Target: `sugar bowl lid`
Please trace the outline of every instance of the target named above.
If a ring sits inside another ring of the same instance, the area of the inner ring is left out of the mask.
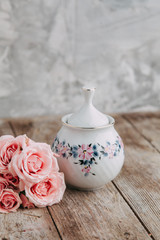
[[[84,93],[85,101],[83,105],[78,112],[71,114],[67,122],[71,125],[75,127],[88,128],[92,128],[101,127],[105,126],[109,124],[109,117],[99,111],[93,106],[92,101],[94,95],[95,89],[94,87],[84,87],[82,88]]]

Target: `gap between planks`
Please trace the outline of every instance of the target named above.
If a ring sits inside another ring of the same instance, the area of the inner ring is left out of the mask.
[[[149,237],[151,237],[152,240],[156,240],[155,239],[151,234],[149,230],[145,225],[134,209],[129,202],[122,192],[118,187],[116,184],[116,182],[115,184],[113,179],[112,183],[113,185],[117,190],[122,197],[126,203],[130,208],[136,217],[139,221],[146,231],[148,233]]]
[[[49,207],[46,207],[50,216],[55,227],[57,231],[60,238],[60,240],[63,240],[59,230],[57,226],[51,213]]]
[[[10,125],[11,131],[12,131],[14,136],[16,137],[17,135],[11,122],[9,121],[8,120],[9,127]]]
[[[139,130],[136,126],[131,120],[130,122],[130,119],[122,114],[123,115],[119,115],[124,119],[129,123],[130,123],[135,130],[150,144],[159,154],[160,152],[159,150],[147,137],[140,131]]]

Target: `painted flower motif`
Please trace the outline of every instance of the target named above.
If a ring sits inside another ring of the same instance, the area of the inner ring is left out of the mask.
[[[90,160],[90,159],[92,156],[93,150],[91,146],[86,144],[82,144],[81,148],[78,149],[78,156],[84,160],[84,159],[89,160]]]
[[[93,155],[95,158],[99,156],[98,151],[96,144],[95,143],[92,147],[93,151]]]
[[[59,140],[57,136],[54,138],[54,139],[51,149],[57,153],[59,152],[58,149]]]
[[[56,152],[61,156],[59,157],[64,157],[64,159],[67,155],[67,151],[70,149],[66,146],[68,145],[65,145],[65,142],[61,143],[58,144],[56,149],[58,150]]]
[[[84,167],[82,170],[82,172],[89,173],[91,169],[91,167],[87,166],[88,167]]]
[[[116,146],[115,145],[111,145],[110,148],[109,152],[108,153],[109,158],[113,158],[116,150]]]
[[[89,144],[75,145],[71,146],[64,141],[60,142],[58,138],[59,137],[56,137],[52,146],[52,150],[55,151],[61,156],[68,159],[68,158],[72,157],[75,161],[74,160],[74,164],[78,164],[84,167],[80,170],[84,173],[84,176],[88,176],[90,174],[95,175],[95,173],[91,172],[91,168],[94,164],[98,164],[98,161],[101,160],[102,156],[107,157],[105,158],[111,159],[116,156],[118,156],[119,152],[123,149],[123,143],[120,137],[118,135],[116,141],[113,143],[107,141],[104,147],[98,143],[96,144]]]
[[[82,171],[83,173],[84,171],[84,176],[88,176],[90,172],[91,168],[90,166],[87,166],[83,168]]]
[[[116,141],[116,142],[119,147],[120,150],[121,148],[124,149],[124,145],[122,139],[121,140],[120,136],[116,137],[118,138]]]
[[[73,157],[73,158],[77,158],[78,156],[78,146],[74,145],[71,149],[71,153]]]
[[[89,161],[89,165],[97,164],[97,163],[95,159],[96,158],[91,158]]]
[[[102,147],[102,151],[101,152],[104,156],[108,156],[109,150],[110,152],[110,146],[109,148],[110,144],[107,143],[107,145],[105,147],[101,146]]]
[[[106,146],[105,147],[101,146],[102,147],[102,151],[100,151],[104,156],[108,156],[109,160],[110,159],[117,155],[118,148],[117,147],[116,143],[114,144],[110,144],[110,142],[106,142]]]

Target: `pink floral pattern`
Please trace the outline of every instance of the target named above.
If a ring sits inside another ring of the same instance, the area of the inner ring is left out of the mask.
[[[98,164],[98,161],[103,157],[105,157],[109,159],[113,159],[115,157],[119,154],[121,150],[124,151],[123,143],[120,137],[118,135],[114,143],[107,141],[106,142],[105,146],[100,145],[99,143],[95,144],[89,144],[75,145],[71,146],[64,141],[62,142],[59,141],[58,137],[56,137],[54,141],[52,146],[52,150],[54,151],[62,157],[67,158],[67,159],[72,157],[73,160],[74,158],[74,164],[78,164],[82,166],[81,170],[84,174],[84,176],[88,176],[90,174],[95,175],[94,171],[93,173],[91,168],[94,164]]]
[[[92,147],[88,146],[90,145],[82,144],[81,148],[78,148],[78,155],[80,159],[81,157],[84,161],[85,159],[88,160],[92,157],[93,150]]]
[[[87,173],[89,173],[91,169],[91,167],[87,166],[83,168],[82,171],[82,172]]]
[[[66,157],[66,154],[69,149],[69,148],[61,143],[59,143],[57,147],[59,150],[59,155],[65,157]]]

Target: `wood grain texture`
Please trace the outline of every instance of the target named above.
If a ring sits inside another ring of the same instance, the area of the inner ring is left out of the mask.
[[[46,208],[40,209],[36,208],[38,209],[32,209],[28,210],[20,209],[15,213],[4,214],[0,214],[0,239],[5,240],[42,240],[46,239],[47,240],[52,240],[50,239],[56,240],[60,239],[58,234],[49,214],[47,209]]]
[[[19,209],[18,212],[14,213],[6,214],[0,214],[0,239],[7,240],[21,239],[21,240],[25,239],[26,240],[34,240],[38,239],[39,240],[43,239],[49,240],[53,239],[57,240],[59,239],[59,235],[54,225],[51,217],[47,209],[45,208],[41,209],[36,208],[38,209],[32,209],[28,210],[24,209]],[[11,130],[10,125],[9,123],[4,120],[0,120],[0,135],[9,134],[14,135],[15,132],[16,134],[16,126],[13,131]],[[26,132],[27,134],[27,129]]]
[[[146,231],[130,208],[119,193],[112,183],[109,183],[105,188],[95,192],[81,192],[67,189],[63,199],[60,204],[49,207],[50,212],[61,235],[62,239],[72,240],[73,239],[89,239],[126,240],[144,240],[151,239]],[[33,121],[23,120],[13,120],[12,123],[13,129],[16,129],[17,134],[27,133],[27,135],[37,141],[44,141],[48,143],[52,143],[57,131],[60,126],[59,118],[45,118],[45,122],[42,118],[33,119]]]
[[[151,234],[153,238],[159,240],[160,238],[160,156],[156,149],[136,130],[128,121],[124,121],[124,118],[116,117],[117,123],[116,127],[122,138],[124,142],[125,146],[125,163],[123,168],[120,174],[114,181],[114,182],[120,191],[122,195],[135,212],[137,216],[143,223]],[[141,120],[141,125],[140,129],[144,129],[146,126],[146,122]],[[151,133],[153,140],[155,131]],[[144,115],[143,119],[145,119]]]
[[[135,113],[127,114],[121,115],[130,122],[146,139],[160,152],[160,112],[154,112],[152,113]]]
[[[13,135],[13,131],[11,129],[10,125],[7,121],[0,119],[0,136],[5,135]]]
[[[27,134],[28,136],[29,137],[36,141],[43,142],[47,142],[48,144],[52,144],[55,136],[58,130],[61,126],[61,117],[59,116],[55,117],[49,116],[51,117],[37,117],[30,119],[12,119],[11,124],[13,127],[13,129],[16,129],[16,134],[18,135],[23,134]]]
[[[69,240],[79,239],[92,240],[100,239],[113,240],[140,240],[144,240],[151,239],[147,233],[119,193],[115,188],[112,183],[110,183],[102,189],[94,192],[83,192],[72,190],[67,189],[63,200],[60,204],[49,207],[52,215],[62,237],[62,239]]]

